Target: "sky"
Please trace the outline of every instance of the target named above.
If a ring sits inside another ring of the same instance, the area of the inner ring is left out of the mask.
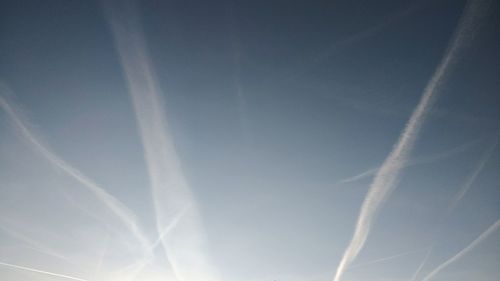
[[[443,0],[319,1],[290,0],[252,1],[138,0],[10,1],[0,1],[0,280],[5,281],[29,280],[132,281],[467,281],[495,281],[500,275],[500,79],[500,4],[493,0]]]

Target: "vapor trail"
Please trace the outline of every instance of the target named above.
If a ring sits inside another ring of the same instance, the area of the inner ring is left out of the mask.
[[[66,275],[57,273],[40,270],[23,266],[16,265],[2,262],[0,262],[0,266],[1,265],[12,268],[28,271],[42,274],[51,276],[63,278],[72,280],[85,281],[90,281],[88,280]]]
[[[420,272],[423,268],[429,258],[430,257],[434,246],[431,246],[428,250],[424,258],[415,272],[412,276],[411,279],[411,281],[415,281],[418,276]]]
[[[451,212],[462,199],[472,186],[477,177],[480,173],[489,159],[495,149],[497,145],[499,140],[499,136],[497,136],[495,140],[490,147],[485,150],[480,160],[475,168],[466,180],[458,192],[453,199],[448,207],[447,214],[451,213]]]
[[[477,139],[476,141],[469,142],[458,146],[443,152],[437,153],[433,155],[426,156],[412,160],[411,160],[404,164],[404,167],[408,167],[416,165],[431,163],[439,160],[448,158],[466,150],[473,145],[477,143]],[[344,179],[339,182],[341,183],[348,183],[356,181],[374,175],[381,167],[374,167],[376,168],[371,168],[363,172],[353,176]]]
[[[374,264],[391,260],[401,257],[406,256],[411,254],[420,252],[426,249],[417,249],[419,250],[414,250],[401,253],[397,254],[387,257],[381,258],[366,262],[353,265],[346,269],[347,271],[352,270],[357,268],[366,266]]]
[[[0,224],[0,229],[2,230],[12,237],[16,239],[24,242],[30,246],[23,245],[25,246],[25,247],[36,251],[47,255],[52,256],[70,263],[70,261],[68,258],[47,246],[43,245],[43,244],[28,237],[3,225]]]
[[[182,169],[173,140],[167,129],[167,124],[160,90],[148,54],[146,45],[136,12],[130,1],[112,1],[106,1],[108,10],[111,28],[129,90],[138,125],[139,131],[143,146],[152,190],[152,194],[156,217],[156,226],[158,233],[162,233],[181,210],[187,206],[191,206],[167,236],[161,237],[163,247],[177,279],[181,281],[195,281],[200,280],[209,281],[218,279],[203,249],[204,245],[204,232],[197,206]]]
[[[14,106],[9,103],[6,99],[0,96],[0,106],[7,114],[20,133],[33,149],[38,152],[49,161],[49,162],[69,176],[75,179],[85,187],[117,217],[131,232],[136,237],[143,248],[146,249],[149,244],[148,240],[142,232],[136,222],[134,214],[124,205],[117,199],[108,193],[101,187],[54,153],[40,142],[32,131],[28,128],[29,126],[21,114],[17,112]]]
[[[435,269],[428,274],[427,276],[422,279],[422,281],[428,281],[443,269],[462,257],[469,252],[480,243],[497,230],[500,226],[500,218],[478,237],[467,246],[455,255],[440,265]]]
[[[161,244],[164,239],[166,239],[166,236],[176,227],[178,223],[184,216],[187,212],[189,210],[190,206],[185,206],[187,207],[183,208],[179,214],[174,217],[173,218],[169,224],[160,232],[160,234],[155,242],[151,244],[150,248],[153,250],[160,244]]]
[[[380,168],[377,172],[363,203],[361,209],[352,239],[345,252],[337,268],[335,276],[333,280],[337,281],[341,280],[343,273],[356,257],[364,246],[374,220],[382,204],[392,192],[396,186],[400,173],[406,162],[417,138],[430,107],[432,106],[448,71],[456,59],[459,52],[464,46],[470,38],[466,38],[472,30],[478,17],[478,2],[474,1],[468,6],[457,27],[447,50],[444,56],[427,85],[419,102],[394,147]]]

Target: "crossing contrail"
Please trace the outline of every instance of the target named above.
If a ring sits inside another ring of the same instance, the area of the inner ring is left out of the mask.
[[[495,140],[483,153],[481,158],[476,166],[457,193],[448,207],[447,214],[451,213],[456,206],[462,199],[472,186],[477,177],[480,173],[491,156],[497,145],[499,140],[500,134],[495,139]]]
[[[144,150],[146,163],[149,175],[156,218],[156,227],[161,239],[162,245],[176,277],[180,281],[195,281],[200,280],[209,281],[218,280],[215,271],[203,249],[205,244],[205,237],[200,214],[189,185],[185,176],[178,157],[173,139],[168,130],[168,124],[165,118],[162,95],[151,64],[143,34],[135,8],[130,1],[111,1],[105,1],[112,32],[126,79],[137,121],[138,127]],[[186,206],[190,206],[182,217],[169,232],[166,236],[160,235],[172,222],[175,218]]]
[[[419,275],[420,271],[422,270],[430,256],[431,256],[432,252],[434,246],[430,246],[426,254],[423,259],[419,265],[417,269],[414,273],[411,278],[411,281],[415,281]]]
[[[479,1],[472,1],[467,7],[456,29],[445,54],[423,92],[421,99],[412,114],[409,120],[395,145],[376,174],[362,205],[354,233],[350,242],[342,257],[335,274],[334,281],[340,281],[346,269],[356,257],[363,247],[367,239],[374,220],[376,217],[382,205],[395,188],[399,179],[401,170],[405,165],[412,150],[427,114],[435,99],[450,69],[457,58],[461,50],[469,40],[480,14],[478,10],[480,7]]]
[[[453,156],[468,149],[479,141],[476,140],[471,142],[466,143],[445,151],[431,155],[418,158],[408,161],[405,165],[405,167],[430,163],[443,159],[445,159]],[[344,179],[339,182],[342,183],[348,183],[360,180],[364,178],[369,177],[375,174],[381,167],[376,167],[367,170],[358,174]]]
[[[461,258],[469,252],[498,229],[500,226],[500,219],[494,223],[478,237],[463,249],[430,272],[427,276],[422,279],[422,281],[427,281],[431,279],[438,273],[445,268],[457,260]]]
[[[76,180],[85,187],[102,203],[125,225],[136,238],[139,242],[143,250],[148,249],[149,242],[147,238],[143,233],[136,222],[135,214],[117,199],[108,193],[96,183],[61,158],[44,145],[29,128],[29,124],[25,121],[23,117],[9,101],[0,95],[0,107],[5,111],[12,122],[22,136],[30,145],[33,149],[39,153],[52,164],[67,175]],[[4,85],[0,85],[2,90],[6,89]]]
[[[25,247],[47,255],[52,256],[70,263],[70,260],[65,256],[61,254],[49,247],[20,233],[9,228],[5,225],[4,224],[0,224],[0,230],[2,230],[12,237],[25,243],[26,243],[26,245],[22,245]]]
[[[51,276],[56,277],[73,280],[84,281],[91,281],[89,280],[75,277],[67,275],[46,271],[41,270],[28,267],[11,264],[2,262],[0,262],[0,266],[1,265],[8,267],[17,269],[31,272],[38,273]]]
[[[379,263],[391,260],[405,256],[415,253],[421,252],[425,250],[426,249],[417,249],[419,250],[414,250],[401,253],[382,258],[381,258],[366,262],[352,265],[347,269],[345,270],[349,271],[357,268],[366,266]]]

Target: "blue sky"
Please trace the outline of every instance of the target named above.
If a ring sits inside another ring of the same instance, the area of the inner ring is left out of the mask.
[[[499,152],[500,120],[498,85],[500,6],[494,1],[253,1],[3,1],[0,10],[0,275],[3,281],[25,280],[250,281],[478,280],[497,280],[500,257],[500,220]]]

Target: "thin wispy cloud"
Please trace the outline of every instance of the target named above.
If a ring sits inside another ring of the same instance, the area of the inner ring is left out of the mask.
[[[209,280],[218,280],[215,270],[203,249],[205,244],[204,230],[201,224],[201,218],[189,185],[186,179],[178,157],[173,139],[168,130],[168,125],[165,118],[162,95],[150,61],[144,38],[135,9],[130,1],[107,1],[106,5],[113,35],[127,82],[144,150],[146,163],[149,175],[156,218],[156,227],[161,239],[164,250],[177,279],[181,281]],[[170,225],[175,218],[186,206],[190,206],[183,216],[164,237],[161,233]]]
[[[472,250],[479,244],[489,237],[492,234],[500,227],[500,220],[498,220],[494,223],[479,236],[468,245],[456,254],[437,267],[421,280],[426,281],[433,279],[432,278],[436,275],[451,264],[458,260],[464,256]]]
[[[473,146],[478,143],[478,140],[466,143],[453,148],[446,151],[427,156],[420,157],[413,160],[409,160],[409,161],[405,163],[404,167],[409,167],[417,165],[426,164],[432,163],[441,160],[446,159],[465,151]],[[353,182],[375,175],[380,168],[380,166],[371,168],[356,175],[340,180],[340,183],[349,183]]]
[[[0,96],[0,106],[6,113],[20,134],[34,150],[40,154],[49,162],[64,173],[77,181],[88,190],[107,208],[126,226],[139,242],[143,250],[147,250],[150,243],[145,235],[140,228],[132,211],[129,209],[117,199],[108,193],[100,186],[77,169],[68,163],[53,152],[39,140],[37,136],[30,129],[30,125],[12,103],[2,96]],[[5,85],[1,85],[2,92],[8,89]]]
[[[402,169],[407,161],[412,150],[427,114],[433,103],[454,62],[458,59],[459,53],[470,39],[476,25],[476,22],[481,15],[479,9],[482,4],[481,1],[474,1],[469,4],[456,29],[447,50],[445,54],[423,92],[421,99],[416,107],[394,147],[376,174],[362,205],[353,236],[339,263],[333,281],[339,281],[348,267],[357,256],[363,247],[367,239],[373,223],[382,205],[395,188],[397,184]]]
[[[0,262],[0,266],[3,266],[19,270],[27,271],[37,273],[54,277],[62,278],[70,280],[85,281],[91,281],[89,280],[67,275],[58,273],[41,270],[29,267],[12,264],[8,263]]]

